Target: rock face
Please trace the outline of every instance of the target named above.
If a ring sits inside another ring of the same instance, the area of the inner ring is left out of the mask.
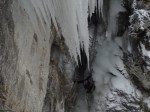
[[[17,71],[16,70],[17,66],[18,52],[15,42],[14,37],[14,23],[12,18],[12,14],[10,10],[10,6],[11,2],[10,0],[6,1],[7,0],[2,0],[0,3],[0,18],[1,16],[0,25],[0,52],[1,50],[0,59],[0,64],[1,62],[0,71],[0,88],[1,93],[0,94],[1,101],[0,102],[2,107],[4,106],[6,101],[8,101],[9,104],[7,104],[12,106],[13,100],[7,98],[13,92],[9,91],[14,85],[16,80],[16,75],[15,75]],[[9,83],[10,82],[12,83]]]
[[[49,71],[50,49],[51,43],[52,45],[52,40],[49,40],[49,37],[38,37],[34,32],[28,17],[23,9],[22,9],[14,3],[12,4],[10,0],[7,1],[3,0],[1,8],[2,11],[1,16],[3,18],[1,22],[2,34],[0,38],[1,38],[2,48],[3,52],[1,55],[2,59],[1,66],[1,73],[3,80],[4,85],[1,85],[6,89],[7,93],[5,93],[7,99],[3,102],[6,108],[5,109],[10,108],[15,111],[18,112],[24,111],[28,112],[35,111],[40,112],[42,108],[43,104],[43,100],[45,96]],[[12,13],[11,11],[11,6],[13,7]]]
[[[53,42],[51,49],[51,56],[49,66],[49,75],[48,80],[47,91],[44,103],[43,110],[41,111],[46,112],[55,112],[64,111],[64,109],[69,112],[72,107],[74,104],[74,99],[76,96],[76,89],[77,85],[73,83],[73,75],[75,75],[75,64],[74,60],[71,59],[68,53],[68,50],[64,43],[65,42],[61,39],[56,37],[54,41]]]
[[[50,112],[48,111],[56,112],[61,109],[63,110],[65,105],[64,102],[68,97],[72,89],[73,83],[71,79],[75,72],[74,68],[75,64],[74,61],[70,58],[67,47],[64,44],[63,40],[59,39],[58,35],[56,33],[55,29],[52,25],[52,31],[53,35],[51,34],[39,36],[38,34],[34,33],[33,27],[29,18],[25,10],[20,7],[18,1],[4,0],[0,0],[0,18],[1,16],[0,25],[0,51],[1,49],[0,60],[1,63],[0,68],[0,110],[11,110],[17,112],[43,112]],[[41,33],[43,30],[41,27]]]
[[[0,111],[30,112],[98,112],[150,112],[150,98],[149,94],[150,88],[150,46],[149,42],[150,34],[149,30],[150,26],[149,17],[150,17],[149,10],[149,0],[124,0],[124,7],[126,11],[121,11],[117,17],[117,21],[118,32],[112,33],[112,37],[108,34],[107,30],[111,31],[116,31],[116,29],[111,29],[111,23],[113,19],[110,23],[111,16],[116,17],[112,14],[116,14],[117,10],[109,14],[109,10],[114,8],[109,6],[110,3],[117,2],[117,0],[105,0],[103,10],[104,13],[102,18],[99,14],[94,13],[89,23],[90,41],[90,65],[95,61],[92,66],[93,70],[92,74],[94,79],[96,88],[94,92],[87,94],[84,89],[83,86],[73,82],[73,78],[77,73],[77,65],[69,54],[67,46],[65,45],[64,38],[57,34],[56,30],[52,24],[51,28],[51,32],[46,30],[46,33],[40,33],[41,35],[35,32],[31,21],[25,9],[22,8],[19,0],[1,0],[0,3]],[[42,27],[39,21],[39,28],[40,32],[45,32]],[[141,12],[145,12],[144,18]],[[88,75],[88,72],[84,73]],[[128,29],[129,24],[130,28]],[[128,17],[132,14],[132,16]]]
[[[93,78],[95,82],[96,90],[91,94],[87,94],[82,91],[82,86],[79,90],[78,100],[75,108],[75,112],[134,112],[149,112],[150,110],[149,103],[150,105],[149,96],[149,58],[150,60],[149,53],[149,35],[147,35],[149,32],[149,12],[148,5],[149,1],[136,1],[126,0],[123,2],[125,10],[118,12],[117,20],[118,32],[109,39],[107,33],[109,33],[106,29],[107,29],[107,20],[103,21],[106,22],[105,24],[96,23],[101,27],[97,28],[100,31],[95,33],[96,38],[97,37],[98,41],[98,45],[96,58],[93,64]],[[100,32],[102,28],[104,29],[103,32],[104,33]],[[115,6],[116,9],[119,6]],[[111,0],[114,2],[116,1]]]

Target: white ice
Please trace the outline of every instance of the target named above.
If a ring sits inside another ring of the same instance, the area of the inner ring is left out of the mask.
[[[80,43],[82,48],[83,46],[84,48],[88,58],[89,56],[89,43],[88,24],[87,20],[88,16],[88,7],[89,3],[88,0],[20,0],[20,5],[28,15],[30,19],[32,24],[35,31],[39,36],[43,36],[43,34],[49,35],[51,30],[51,24],[52,26],[51,19],[55,27],[59,34],[62,34],[65,39],[65,42],[69,49],[69,51],[72,57],[74,57],[77,62],[77,55],[80,55]],[[41,27],[43,30],[44,31],[40,31]]]
[[[107,30],[106,35],[108,38],[109,40],[111,37],[112,36],[116,36],[118,29],[117,25],[117,21],[118,13],[122,11],[126,11],[125,10],[122,6],[121,3],[122,5],[122,1],[120,0],[110,0],[110,8],[109,6],[110,10],[109,8],[108,22],[108,26]]]

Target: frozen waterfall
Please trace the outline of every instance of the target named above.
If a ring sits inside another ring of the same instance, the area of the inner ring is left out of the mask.
[[[101,32],[102,33],[97,33],[96,37],[98,41],[96,58],[92,66],[93,71],[92,75],[95,83],[96,88],[92,95],[89,95],[84,92],[82,85],[78,91],[77,102],[75,109],[76,109],[75,112],[106,112],[108,108],[116,109],[119,112],[121,112],[121,106],[117,103],[122,100],[116,95],[115,90],[120,90],[132,95],[133,96],[139,95],[141,94],[137,91],[136,93],[134,87],[128,79],[127,77],[128,75],[124,64],[122,60],[123,56],[123,51],[119,48],[121,47],[122,49],[124,42],[123,44],[122,38],[127,38],[128,36],[127,30],[125,33],[122,37],[117,37],[118,26],[117,25],[117,19],[119,12],[124,11],[126,10],[123,8],[121,0],[110,0],[109,6],[108,19],[108,24],[106,32],[102,32],[100,31],[104,26],[100,24],[100,25],[97,30]],[[131,46],[127,45],[125,49],[127,49]],[[123,72],[121,74],[119,70]]]
[[[85,51],[88,58],[89,56],[89,41],[88,24],[87,20],[88,16],[88,11],[89,11],[90,15],[94,12],[95,8],[97,5],[96,0],[20,0],[20,4],[28,14],[35,31],[37,33],[40,35],[44,35],[44,34],[48,35],[52,32],[50,32],[51,28],[51,26],[53,23],[57,31],[60,35],[62,34],[65,39],[65,42],[69,49],[71,56],[73,56],[77,63],[77,55],[80,55],[80,46],[85,49]],[[98,3],[100,4],[98,8],[101,10],[102,13],[103,0],[99,0]],[[39,31],[42,27],[43,31]],[[90,9],[88,10],[88,6]]]
[[[97,32],[102,29],[106,30],[95,35],[98,41],[97,51],[96,58],[92,66],[93,72],[92,76],[95,83],[96,88],[92,95],[87,95],[84,90],[83,86],[80,86],[78,90],[77,100],[75,108],[75,112],[106,112],[107,107],[112,108],[116,108],[120,109],[117,104],[111,104],[107,99],[115,99],[115,95],[112,93],[114,88],[117,88],[135,96],[135,94],[141,94],[134,92],[134,88],[130,81],[126,79],[126,77],[121,74],[117,69],[121,70],[123,73],[127,75],[127,73],[124,67],[123,61],[121,59],[123,55],[122,51],[119,47],[123,47],[122,38],[124,37],[117,37],[117,33],[118,29],[117,21],[118,13],[126,10],[122,6],[122,0],[108,0],[109,8],[108,11],[104,12],[104,0],[19,0],[18,2],[20,7],[24,9],[26,16],[27,14],[30,20],[35,33],[41,37],[53,35],[52,32],[52,27],[53,25],[60,37],[64,37],[65,43],[68,47],[71,57],[74,57],[75,61],[78,62],[78,55],[80,58],[80,47],[84,49],[89,63],[89,47],[90,41],[89,37],[90,27],[92,27],[88,25],[88,17],[92,17],[96,9],[100,16],[102,16],[97,19],[103,19],[104,15],[107,15],[107,21],[106,26],[100,24],[97,28]],[[57,102],[56,111],[61,112],[65,112],[64,105],[65,102],[62,100],[61,102]],[[127,45],[128,48],[123,48],[127,50],[130,46]],[[127,37],[127,33],[123,36]],[[103,20],[98,20],[102,23]],[[107,102],[108,105],[104,104]],[[15,8],[15,2],[14,5]],[[121,99],[116,99],[119,100]]]

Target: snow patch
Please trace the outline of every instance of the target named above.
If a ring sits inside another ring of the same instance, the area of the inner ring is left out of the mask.
[[[107,109],[116,108],[114,109],[119,111],[124,108],[122,106],[121,108],[121,103],[124,102],[127,104],[128,104],[128,100],[126,100],[126,97],[134,101],[134,97],[140,97],[141,93],[135,89],[135,88],[131,82],[128,78],[128,75],[126,70],[122,61],[122,55],[123,57],[122,50],[119,49],[119,47],[122,47],[122,38],[118,37],[115,37],[115,41],[110,40],[105,40],[102,45],[99,46],[98,51],[96,58],[96,59],[93,65],[93,69],[94,73],[93,74],[93,78],[95,82],[96,89],[94,93],[94,103],[95,101],[94,107],[97,108],[102,108],[98,105],[104,104],[106,103]],[[119,96],[119,94],[123,94],[126,96]],[[137,105],[133,105],[133,107],[138,108]],[[97,103],[101,100],[101,104]]]
[[[150,57],[150,51],[146,50],[144,45],[141,43],[140,43],[142,50],[143,55],[149,57]]]

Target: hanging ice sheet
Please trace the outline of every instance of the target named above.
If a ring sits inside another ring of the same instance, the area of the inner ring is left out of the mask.
[[[69,49],[70,54],[74,57],[77,62],[77,55],[80,55],[80,44],[82,48],[83,46],[84,48],[88,58],[89,56],[89,50],[88,52],[89,47],[89,43],[88,24],[87,20],[88,16],[88,8],[90,16],[94,11],[94,10],[97,5],[97,1],[95,0],[21,0],[19,1],[22,8],[24,8],[27,13],[28,14],[35,32],[42,36],[44,34],[49,35],[50,33],[51,23],[51,19],[55,27],[59,34],[62,34],[65,39],[65,42]],[[98,0],[99,11],[100,9],[102,12],[103,0]],[[58,27],[60,27],[60,30],[58,30]],[[41,28],[43,29],[41,32]]]

